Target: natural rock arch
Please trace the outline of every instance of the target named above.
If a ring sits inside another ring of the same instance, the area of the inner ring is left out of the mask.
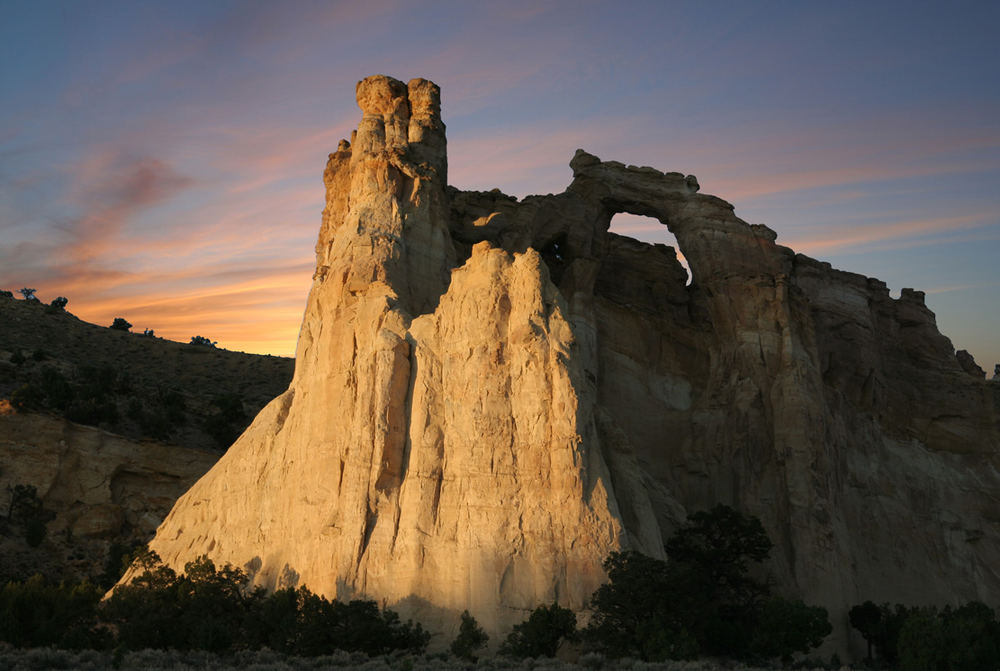
[[[787,592],[825,605],[842,626],[847,607],[862,600],[899,601],[919,592],[929,601],[1000,599],[1000,478],[998,474],[1000,386],[965,374],[918,292],[906,290],[894,301],[880,281],[846,273],[777,245],[774,231],[742,222],[724,200],[700,193],[694,177],[602,160],[579,149],[570,162],[574,179],[563,194],[515,199],[498,192],[463,192],[446,186],[445,136],[435,84],[377,76],[358,82],[357,95],[363,115],[355,136],[330,155],[315,274],[300,333],[294,378],[288,390],[268,405],[213,469],[179,500],[150,545],[174,568],[205,552],[218,563],[254,561],[255,581],[272,589],[285,574],[327,596],[377,598],[436,629],[457,627],[459,613],[468,608],[496,641],[538,604],[553,602],[580,610],[603,578],[601,562],[609,550],[627,547],[662,557],[662,540],[690,512],[724,502],[759,517],[776,545],[774,575]],[[613,214],[622,211],[655,217],[673,232],[694,276],[687,287],[675,256],[607,232]]]

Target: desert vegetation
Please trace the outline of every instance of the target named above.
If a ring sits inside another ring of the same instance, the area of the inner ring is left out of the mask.
[[[591,603],[594,615],[586,635],[600,651],[615,657],[630,656],[649,661],[669,659],[689,659],[704,655],[747,661],[778,659],[788,663],[796,653],[805,653],[819,646],[832,629],[824,609],[772,595],[768,581],[754,576],[751,569],[767,560],[772,545],[759,521],[725,506],[718,506],[712,510],[695,513],[666,543],[667,562],[632,552],[613,553],[603,564],[610,581],[595,592]]]
[[[196,657],[214,668],[263,658],[263,668],[313,668],[322,659],[361,668],[440,668],[447,664],[477,664],[477,668],[614,668],[713,669],[707,658],[745,664],[790,663],[820,644],[831,628],[823,609],[773,596],[768,581],[757,576],[772,547],[758,520],[721,506],[695,514],[666,542],[666,562],[631,552],[614,553],[604,562],[609,581],[592,595],[590,623],[579,629],[575,613],[555,603],[541,605],[494,647],[500,655],[482,655],[489,638],[467,610],[447,653],[424,654],[434,634],[371,601],[333,602],[304,588],[285,587],[269,594],[253,586],[246,572],[228,565],[220,568],[204,555],[188,563],[180,575],[162,564],[156,554],[142,547],[126,559],[116,573],[77,583],[51,581],[39,575],[6,583],[0,590],[0,640],[17,649],[54,648],[45,652],[4,652],[24,668],[31,668],[31,654],[47,659],[62,655],[66,665],[96,668],[141,662],[151,668],[181,668]],[[910,659],[936,659],[928,641],[963,647],[961,661],[990,662],[990,650],[976,642],[996,633],[994,613],[979,604],[941,611],[922,609],[899,611],[864,603],[856,619],[864,638],[873,641],[872,667],[909,670],[969,666],[916,666]],[[101,601],[105,586],[114,583],[126,567],[131,566],[132,580]],[[553,658],[562,649],[572,650],[576,663],[521,661]],[[903,613],[905,626],[892,619]]]
[[[46,523],[52,519],[53,513],[45,508],[38,496],[36,487],[29,485],[18,484],[11,487],[8,492],[9,500],[6,516],[0,517],[0,534],[5,535],[15,533],[23,536],[29,546],[34,548],[39,546],[47,534]]]
[[[13,292],[5,291],[0,297],[0,393],[19,411],[58,415],[76,423],[99,427],[127,437],[155,439],[187,447],[224,451],[266,403],[287,388],[293,365],[292,359],[228,352],[206,337],[194,336],[188,344],[155,338],[152,329],[132,334],[129,321],[116,317],[110,328],[84,323],[65,310],[69,300],[60,296],[45,306],[27,286],[18,293],[32,299],[14,300]]]
[[[189,669],[210,669],[217,671],[323,671],[331,669],[351,669],[363,671],[466,671],[473,669],[484,671],[726,671],[763,671],[759,668],[705,660],[689,661],[645,662],[631,659],[609,660],[595,653],[582,654],[575,663],[551,658],[523,659],[500,656],[483,657],[472,662],[443,653],[420,654],[404,653],[371,657],[359,652],[351,653],[340,651],[316,657],[286,655],[269,650],[243,650],[230,654],[220,654],[197,650],[187,651],[150,649],[138,651],[121,650],[113,652],[89,650],[75,651],[49,648],[0,650],[0,668],[23,669],[72,669],[82,671],[104,671],[110,669],[120,669],[128,671],[177,671]],[[818,665],[800,665],[795,667],[804,671],[848,671],[849,667]]]
[[[238,567],[218,567],[205,555],[189,562],[179,576],[144,547],[129,555],[117,570],[83,583],[55,582],[40,575],[7,582],[0,591],[0,659],[5,668],[237,668],[314,669],[332,665],[377,669],[467,668],[498,669],[670,669],[692,671],[725,668],[842,668],[836,657],[827,664],[806,658],[832,630],[824,609],[775,596],[761,571],[772,546],[759,521],[723,506],[695,514],[666,542],[666,562],[633,552],[612,553],[604,563],[609,579],[592,597],[590,623],[579,629],[575,613],[555,603],[541,605],[494,647],[497,655],[483,655],[489,638],[468,610],[462,614],[459,632],[444,652],[425,654],[435,634],[370,600],[332,601],[303,587],[288,587],[266,594]],[[866,602],[851,609],[851,624],[870,645],[862,668],[916,671],[1000,668],[1000,625],[993,610],[980,603],[946,608],[889,606]],[[7,523],[28,524],[37,508],[27,491],[19,492],[18,514],[8,513]],[[134,578],[102,601],[105,588],[115,582],[128,565]],[[553,660],[562,651],[575,662]]]

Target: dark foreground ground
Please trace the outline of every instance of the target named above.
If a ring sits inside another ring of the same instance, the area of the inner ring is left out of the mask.
[[[447,670],[516,671],[548,670],[553,671],[763,671],[762,667],[700,661],[679,661],[651,663],[627,659],[607,660],[596,654],[583,655],[574,663],[547,658],[521,659],[494,657],[482,659],[475,663],[464,662],[445,654],[389,656],[370,658],[362,653],[343,653],[310,658],[292,657],[265,650],[244,652],[229,656],[219,656],[211,653],[150,650],[121,653],[100,652],[91,650],[77,652],[51,649],[22,649],[0,648],[0,669],[15,671],[38,671],[50,669],[70,669],[84,671],[103,671],[113,669],[129,671],[183,671],[192,669],[219,671],[316,671],[328,669],[353,669],[369,671],[426,671]],[[850,671],[852,667],[797,665],[790,667],[806,671]]]

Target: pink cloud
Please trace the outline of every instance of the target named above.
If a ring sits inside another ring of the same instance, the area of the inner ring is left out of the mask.
[[[779,238],[779,242],[801,253],[816,254],[830,253],[849,249],[871,251],[877,249],[895,249],[924,244],[936,244],[937,241],[919,239],[923,237],[980,229],[989,224],[991,216],[988,212],[954,217],[944,217],[901,221],[890,223],[874,224],[847,229],[838,227],[836,235],[792,238],[785,240]]]
[[[58,252],[72,264],[85,263],[109,251],[114,245],[113,240],[128,223],[144,211],[175,196],[192,184],[191,179],[176,172],[170,165],[156,158],[129,156],[117,151],[102,149],[85,158],[73,172],[74,181],[70,199],[82,212],[60,226],[68,236],[60,241]]]

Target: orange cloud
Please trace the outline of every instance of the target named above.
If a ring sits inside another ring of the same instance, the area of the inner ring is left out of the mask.
[[[150,327],[161,337],[186,342],[194,335],[209,337],[228,349],[287,355],[292,355],[314,265],[311,260],[283,268],[231,270],[206,275],[195,270],[150,278],[130,286],[128,293],[116,293],[71,302],[69,309],[80,318],[101,325],[109,325],[115,317],[123,317],[133,324],[137,332]],[[184,284],[196,276],[200,283],[185,289]]]

